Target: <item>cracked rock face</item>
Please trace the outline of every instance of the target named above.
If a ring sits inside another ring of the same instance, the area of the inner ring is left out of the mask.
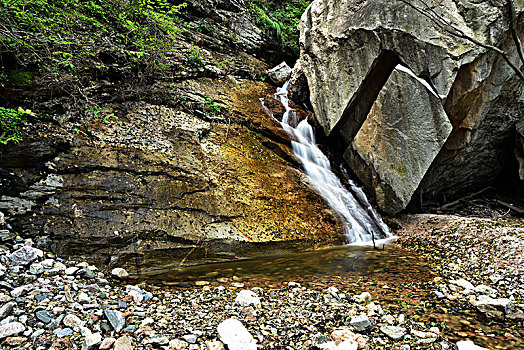
[[[17,229],[33,237],[38,246],[65,256],[83,256],[127,267],[130,273],[175,265],[220,261],[242,257],[296,250],[343,240],[343,230],[337,217],[318,194],[311,190],[299,168],[288,163],[294,158],[287,141],[276,136],[270,129],[279,126],[264,111],[257,97],[271,93],[270,87],[261,82],[224,80],[219,84],[209,78],[196,81],[188,80],[182,88],[187,89],[189,97],[212,96],[228,114],[229,122],[196,113],[139,102],[131,102],[124,108],[130,112],[115,121],[85,120],[86,130],[78,134],[49,124],[41,134],[46,136],[37,144],[46,145],[42,151],[23,148],[24,144],[3,150],[0,156],[2,163],[13,166],[0,168],[1,173],[8,173],[21,184],[18,194],[13,191],[0,198],[0,208]],[[66,140],[70,146],[62,151],[50,152],[31,164],[20,164],[25,152],[38,154],[52,148],[56,140]],[[112,109],[123,109],[121,105],[113,105]]]
[[[363,125],[343,157],[366,186],[373,189],[378,205],[390,215],[394,215],[406,207],[423,177],[449,135],[452,127],[442,106],[439,99],[417,80],[405,72],[394,70],[371,109]]]
[[[423,2],[413,2],[377,0],[360,1],[352,0],[317,0],[305,11],[300,25],[301,67],[307,79],[316,119],[330,138],[343,141],[348,148],[346,155],[352,168],[367,185],[371,191],[377,193],[377,200],[382,209],[391,214],[404,208],[417,188],[421,189],[427,200],[437,200],[477,189],[494,180],[508,165],[512,154],[506,150],[514,141],[511,131],[523,111],[523,83],[500,55],[447,32],[413,6],[424,6]],[[452,22],[456,28],[465,34],[501,48],[517,66],[521,66],[509,29],[509,17],[505,2],[480,1],[473,3],[448,0],[439,3],[433,10],[436,16]],[[409,98],[415,84],[407,79],[396,89],[391,88],[400,80],[392,72],[398,63],[405,65],[419,78],[425,80],[438,97],[428,105],[418,93]],[[388,175],[387,164],[396,167],[395,156],[400,156],[403,163],[411,165],[401,168],[409,172],[409,179],[402,179],[401,174]],[[418,135],[422,139],[428,138],[427,144],[412,148],[411,137]],[[407,98],[395,104],[389,103],[386,111],[382,102],[396,98],[403,93]],[[517,16],[522,19],[523,1],[516,1]],[[405,118],[393,127],[390,115]],[[402,135],[402,141],[391,143],[398,135]],[[383,164],[377,166],[377,158],[382,158]],[[366,155],[362,150],[373,150]]]

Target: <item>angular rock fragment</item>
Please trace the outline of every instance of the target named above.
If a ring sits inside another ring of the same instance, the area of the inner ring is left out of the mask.
[[[231,318],[224,321],[218,325],[217,329],[220,339],[223,343],[227,345],[230,350],[256,350],[257,346],[255,341],[252,336],[240,321]]]

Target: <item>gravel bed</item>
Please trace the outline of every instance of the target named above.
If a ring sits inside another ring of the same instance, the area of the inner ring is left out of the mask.
[[[8,230],[0,230],[0,349],[113,349],[117,350],[140,349],[400,349],[474,349],[472,343],[451,341],[445,337],[441,329],[430,322],[423,322],[420,317],[391,312],[396,309],[383,300],[374,300],[367,291],[357,294],[341,285],[326,285],[313,288],[290,282],[276,289],[253,287],[249,289],[240,281],[228,281],[220,285],[199,280],[193,287],[184,289],[132,283],[125,270],[117,268],[105,273],[97,267],[81,261],[66,261],[32,246],[32,242],[15,236]],[[502,292],[474,286],[466,295],[478,299],[494,297],[500,299]],[[456,284],[456,290],[459,294],[471,287],[462,281]],[[509,311],[503,315],[515,313],[515,300],[513,306],[503,305]],[[448,288],[455,284],[444,281],[439,286]],[[515,294],[506,289],[506,294],[515,299]],[[500,306],[496,306],[492,313],[500,312]],[[508,240],[501,240],[500,247],[504,246]],[[519,270],[507,268],[513,272],[517,275]],[[454,273],[453,278],[462,276]]]

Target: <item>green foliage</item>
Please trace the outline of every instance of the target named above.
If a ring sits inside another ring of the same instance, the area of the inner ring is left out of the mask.
[[[205,107],[206,111],[212,114],[217,114],[221,112],[221,106],[210,98],[211,97],[206,97],[205,100]]]
[[[192,46],[187,54],[186,65],[191,68],[198,69],[196,70],[201,70],[206,64],[204,56],[204,51],[198,47],[194,46]]]
[[[268,16],[261,6],[255,3],[251,3],[250,8],[252,15],[257,25],[261,28],[268,34],[281,40],[282,31],[279,23],[274,19]]]
[[[16,110],[2,107],[0,107],[0,144],[6,144],[9,142],[14,142],[18,143],[22,140],[22,136],[21,127],[32,118],[38,118],[32,111],[28,109],[24,109],[20,107]]]
[[[5,77],[6,82],[8,82],[15,85],[22,86],[31,86],[33,83],[33,76],[30,72],[15,70],[12,70],[8,71]]]
[[[172,5],[169,0],[86,0],[82,1],[68,0],[0,0],[0,50],[15,53],[19,64],[37,63],[49,76],[57,76],[59,71],[78,71],[83,68],[105,69],[108,67],[97,59],[100,50],[113,51],[126,54],[132,63],[136,65],[142,64],[151,66],[153,70],[164,69],[171,47],[181,30],[175,19],[175,15],[187,5]],[[93,66],[87,67],[88,62],[96,62]]]
[[[295,54],[299,54],[298,37],[298,32],[297,27],[300,21],[301,16],[312,1],[308,0],[284,0],[280,1],[272,0],[252,0],[249,2],[251,15],[257,26],[264,30],[267,34],[278,37],[281,42],[283,48],[289,50]]]
[[[100,106],[96,105],[92,105],[87,108],[84,115],[93,117],[96,119],[100,119],[104,122],[106,122],[112,118],[116,120],[119,118],[113,113],[109,113],[104,111]]]

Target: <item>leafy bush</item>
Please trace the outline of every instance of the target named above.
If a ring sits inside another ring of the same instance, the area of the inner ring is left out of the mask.
[[[0,0],[0,50],[15,53],[19,64],[31,64],[36,63],[52,76],[56,76],[60,70],[79,70],[89,62],[97,61],[100,50],[120,51],[133,58],[135,64],[150,64],[154,70],[165,68],[166,56],[171,49],[173,42],[181,30],[175,20],[175,16],[186,4],[174,6],[167,0],[86,0],[82,1],[70,0]],[[102,62],[98,61],[96,68],[107,68]]]
[[[0,144],[6,144],[9,142],[20,142],[22,139],[21,127],[32,117],[36,118],[36,115],[30,110],[25,110],[20,107],[17,110],[0,107]]]
[[[192,46],[187,54],[186,62],[185,62],[188,67],[193,68],[199,70],[201,70],[206,64],[204,56],[204,51],[196,46]]]
[[[301,16],[312,1],[308,0],[284,0],[280,1],[272,0],[252,0],[249,2],[251,15],[257,25],[268,34],[279,39],[283,48],[292,52],[293,54],[298,55],[299,51],[298,38],[298,32],[297,27],[300,21]]]

